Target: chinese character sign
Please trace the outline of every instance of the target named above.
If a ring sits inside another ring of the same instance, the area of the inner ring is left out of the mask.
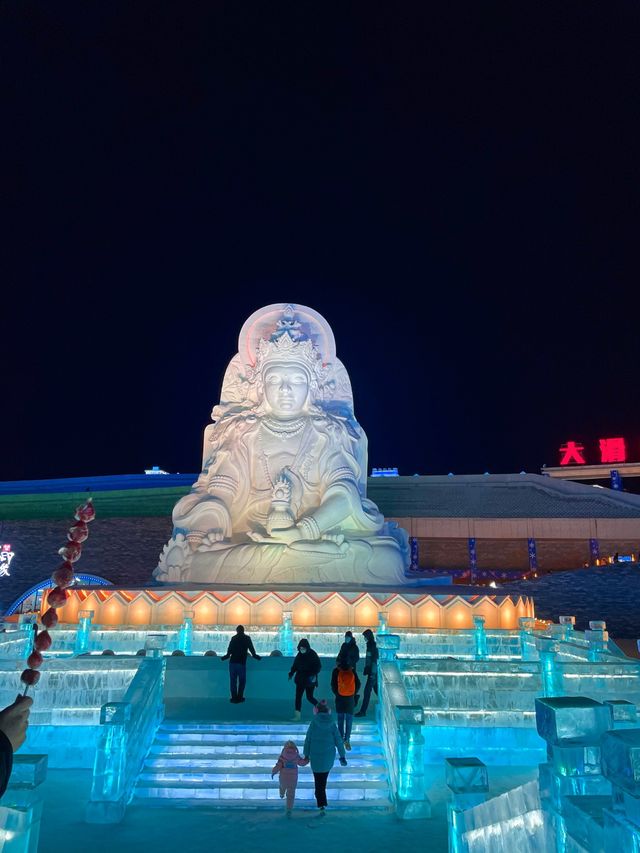
[[[626,450],[624,438],[600,438],[599,445],[601,456],[601,463],[626,462]]]
[[[570,464],[586,464],[585,458],[582,454],[584,446],[574,441],[569,441],[560,447],[560,451],[561,455],[560,464],[562,466]]]
[[[612,438],[599,438],[599,449],[600,457],[598,461],[593,460],[590,464],[599,464],[622,463],[626,463],[627,453],[625,439],[621,437],[616,437]],[[584,445],[576,441],[568,441],[559,447],[560,457],[560,466],[572,465],[583,465],[588,464],[584,451],[585,449]]]
[[[6,576],[10,576],[9,568],[12,560],[15,555],[9,544],[3,544],[0,551],[0,577]]]

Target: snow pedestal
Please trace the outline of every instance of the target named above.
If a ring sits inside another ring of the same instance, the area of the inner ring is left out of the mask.
[[[92,610],[80,610],[78,613],[78,625],[76,632],[74,647],[74,655],[77,656],[87,653],[89,649],[92,621],[94,614]]]
[[[399,705],[394,708],[397,728],[398,771],[396,805],[396,813],[401,819],[431,818],[431,805],[426,793],[424,762],[424,738],[422,734],[422,727],[424,723],[423,709],[419,706]]]
[[[192,655],[193,635],[193,628],[194,610],[184,610],[183,615],[183,620],[179,631],[177,648],[186,655]]]
[[[611,808],[604,810],[605,848],[606,853],[639,853],[640,849],[640,729],[629,729],[618,731],[610,731],[602,737],[602,760],[604,774],[612,785],[613,793]]]
[[[447,810],[448,825],[449,853],[462,853],[466,848],[462,836],[466,828],[464,823],[463,812],[486,800],[488,793],[488,775],[486,765],[474,756],[464,758],[445,758],[446,783],[452,795]]]
[[[43,804],[43,800],[37,789],[46,778],[47,762],[47,755],[15,755],[13,768],[8,787],[0,806],[0,849],[5,853],[37,853]]]
[[[164,714],[163,700],[165,665],[164,659],[144,659],[141,664],[122,701],[105,703],[102,707],[100,716],[101,730],[95,758],[91,795],[86,810],[86,820],[90,823],[115,823],[122,820],[137,778]]]
[[[555,696],[535,700],[537,733],[547,742],[548,761],[539,768],[539,786],[541,802],[559,839],[569,837],[587,849],[603,849],[597,845],[602,841],[603,832],[602,819],[603,808],[610,803],[611,783],[603,776],[601,739],[612,726],[612,712],[610,707],[587,697],[571,696]]]

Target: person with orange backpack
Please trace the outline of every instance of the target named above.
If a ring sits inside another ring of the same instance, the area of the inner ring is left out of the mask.
[[[338,729],[346,750],[351,750],[350,739],[354,712],[358,699],[357,693],[360,688],[360,681],[353,667],[345,661],[338,663],[331,675],[331,688],[335,696],[335,706],[337,717]]]

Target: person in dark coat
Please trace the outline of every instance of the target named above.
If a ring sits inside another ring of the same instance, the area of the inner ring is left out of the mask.
[[[318,683],[318,674],[321,669],[321,661],[316,652],[311,648],[308,639],[302,638],[297,646],[298,651],[288,676],[290,680],[293,676],[296,689],[295,696],[295,710],[293,721],[299,721],[301,716],[301,709],[302,695],[306,692],[306,699],[314,706],[318,704],[313,694]]]
[[[256,660],[262,660],[256,653],[251,638],[244,631],[244,626],[238,625],[236,629],[236,635],[230,640],[226,654],[221,657],[222,661],[230,659],[229,668],[230,681],[231,703],[240,703],[245,701],[244,692],[246,681],[246,661],[249,654]]]
[[[373,690],[378,697],[378,668],[379,652],[375,638],[371,629],[366,629],[363,633],[366,643],[366,656],[363,674],[367,677],[361,708],[355,716],[360,717],[364,717],[367,711],[372,691]]]
[[[334,694],[338,729],[346,750],[351,750],[350,740],[354,710],[357,700],[357,694],[360,688],[360,680],[351,666],[346,663],[339,663],[333,671],[331,679],[331,688]]]
[[[337,664],[344,663],[350,666],[355,672],[360,655],[358,647],[351,631],[349,630],[345,632],[344,641],[337,656],[336,661]]]
[[[0,797],[5,793],[11,773],[13,764],[13,753],[25,742],[28,720],[33,699],[27,696],[18,695],[15,701],[0,712]]]

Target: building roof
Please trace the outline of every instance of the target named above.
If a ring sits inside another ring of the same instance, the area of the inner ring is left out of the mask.
[[[640,518],[640,496],[538,475],[524,474],[427,476],[369,479],[367,496],[376,503],[385,516],[397,518],[415,517],[454,518]]]
[[[388,518],[640,518],[640,496],[552,478],[535,474],[508,474],[504,475],[473,475],[390,477],[369,478],[368,495]],[[101,517],[169,516],[177,500],[188,491],[197,477],[196,473],[175,475],[136,475],[10,482],[0,483],[0,519],[68,518],[76,503],[85,500],[88,491],[96,495]]]

